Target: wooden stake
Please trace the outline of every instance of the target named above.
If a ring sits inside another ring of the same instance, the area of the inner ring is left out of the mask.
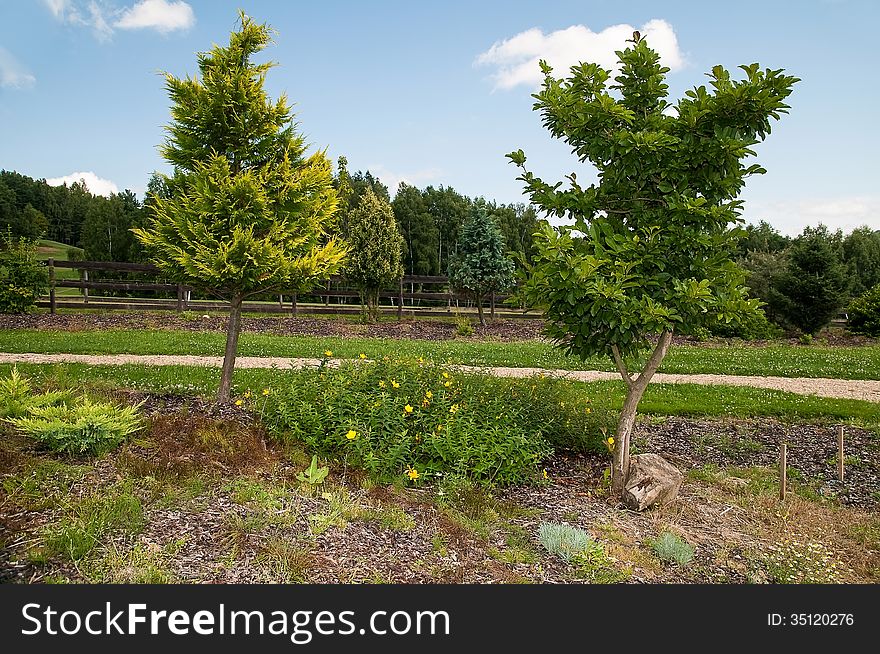
[[[844,429],[842,425],[838,428],[838,476],[840,481],[844,481]]]
[[[88,305],[89,299],[89,290],[88,286],[89,278],[89,273],[87,269],[81,271],[81,278],[85,285],[83,289],[83,303]]]
[[[780,447],[780,500],[785,500],[787,488],[787,443],[782,443]]]

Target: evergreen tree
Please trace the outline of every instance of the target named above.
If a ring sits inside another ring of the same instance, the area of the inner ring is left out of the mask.
[[[244,299],[257,294],[311,286],[338,270],[345,253],[335,240],[323,238],[337,206],[330,162],[322,151],[307,156],[304,138],[296,132],[292,112],[285,95],[272,102],[264,89],[265,76],[273,64],[255,64],[251,59],[271,42],[269,26],[255,22],[241,11],[239,29],[231,34],[228,46],[216,46],[198,56],[200,76],[179,78],[166,74],[166,86],[172,101],[172,119],[162,154],[176,170],[169,180],[170,198],[153,197],[152,216],[145,227],[135,231],[154,261],[171,279],[205,289],[231,302],[226,345],[218,401],[229,401]]]
[[[814,335],[838,313],[848,300],[846,269],[837,250],[838,237],[829,234],[826,227],[821,225],[817,228],[805,228],[804,232],[794,240],[787,253],[787,268],[778,278],[776,289],[781,295],[780,303],[785,319],[806,334]]]
[[[477,203],[471,210],[470,216],[461,228],[455,255],[451,259],[448,271],[450,282],[453,288],[472,297],[477,305],[480,324],[485,325],[482,303],[484,298],[491,293],[506,290],[513,285],[514,264],[505,254],[505,245],[500,229],[493,219],[489,216],[483,203]]]
[[[396,224],[393,211],[389,203],[375,195],[371,188],[367,188],[356,207],[348,215],[348,228],[346,241],[349,246],[349,254],[345,266],[344,275],[358,287],[365,318],[374,323],[379,317],[379,291],[399,282],[403,274],[402,260],[403,238]]]

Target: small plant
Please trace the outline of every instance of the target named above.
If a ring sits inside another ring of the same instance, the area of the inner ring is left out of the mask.
[[[76,455],[99,455],[114,449],[129,436],[143,428],[137,412],[139,406],[122,408],[109,403],[94,402],[82,397],[75,406],[30,406],[26,416],[5,420],[52,450],[63,454]]]
[[[686,565],[692,561],[694,556],[694,550],[692,546],[675,534],[666,530],[655,540],[651,544],[651,546],[657,556],[664,562],[681,566]]]
[[[471,323],[470,319],[464,316],[457,315],[455,319],[456,329],[456,336],[465,337],[471,336],[474,332],[474,328]]]
[[[301,482],[307,483],[311,486],[316,486],[323,483],[329,472],[329,467],[326,466],[318,467],[318,457],[313,455],[310,465],[303,471],[297,474],[296,478]]]
[[[559,523],[540,523],[538,533],[539,541],[550,554],[557,556],[568,563],[572,562],[575,558],[598,544],[584,530],[567,524]]]
[[[807,542],[786,539],[771,546],[764,563],[772,582],[784,584],[824,584],[841,583],[845,581],[844,576],[847,572],[851,573],[837,557],[821,543]]]
[[[24,313],[33,309],[38,298],[45,293],[48,286],[48,276],[46,267],[36,258],[36,241],[13,238],[10,231],[0,237],[0,313]]]
[[[576,555],[573,560],[576,569],[575,573],[577,577],[593,584],[611,584],[624,582],[630,577],[631,569],[618,570],[613,559],[607,554],[602,544],[591,540],[585,549]]]
[[[805,345],[811,345],[814,338],[812,334],[808,333],[804,333],[800,335],[798,340],[800,344]]]
[[[853,333],[876,337],[880,336],[880,285],[876,285],[851,303],[848,310],[848,329]]]

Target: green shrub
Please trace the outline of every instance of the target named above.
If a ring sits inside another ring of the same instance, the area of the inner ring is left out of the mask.
[[[26,416],[6,420],[53,451],[74,455],[99,455],[113,449],[123,442],[127,436],[141,429],[141,422],[135,407],[120,408],[110,403],[93,402],[83,397],[73,406],[62,405],[52,406],[30,406]]]
[[[46,268],[36,257],[36,242],[25,239],[15,239],[8,233],[0,239],[0,313],[25,313],[33,308],[38,298],[46,292],[48,285],[48,274]]]
[[[611,584],[625,582],[631,576],[631,569],[618,570],[614,561],[606,552],[602,544],[595,541],[590,541],[586,548],[574,557],[575,573],[577,577],[593,584]]]
[[[667,563],[672,563],[681,566],[686,565],[692,561],[694,556],[694,550],[692,546],[675,534],[667,531],[662,533],[659,538],[651,543],[652,548],[657,556],[663,561]]]
[[[54,406],[66,403],[69,398],[69,394],[62,392],[51,392],[35,395],[28,380],[20,375],[16,367],[14,367],[9,377],[0,379],[0,419],[17,418],[24,416],[28,413],[28,409],[37,407]]]
[[[740,338],[746,340],[768,340],[781,337],[784,333],[783,329],[769,320],[763,310],[759,310],[746,315],[738,322],[725,323],[719,322],[711,326],[710,331],[713,336],[724,338]]]
[[[589,550],[599,545],[582,529],[563,523],[545,523],[539,524],[538,538],[541,543],[550,554],[558,557],[567,562],[571,562],[577,557],[582,555]]]
[[[876,337],[880,336],[880,285],[876,285],[851,303],[848,310],[848,329],[853,333]]]
[[[282,387],[268,396],[264,409],[264,420],[280,436],[303,442],[314,452],[366,470],[374,478],[386,481],[403,478],[417,483],[436,474],[459,474],[483,483],[509,484],[538,479],[540,461],[556,446],[603,451],[589,400],[567,385],[548,379],[503,379],[457,372],[428,362],[412,363],[385,360],[374,362],[343,362],[339,367],[293,372],[284,379]]]

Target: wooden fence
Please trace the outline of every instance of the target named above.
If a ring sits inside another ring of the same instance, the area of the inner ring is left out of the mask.
[[[48,307],[53,315],[58,308],[81,309],[95,309],[203,311],[228,309],[228,303],[222,300],[192,299],[193,288],[186,285],[146,281],[98,280],[97,272],[134,273],[160,275],[161,271],[151,264],[87,261],[57,261],[49,258],[46,262],[49,271],[50,288],[48,297],[38,302],[37,306]],[[450,290],[448,277],[408,275],[401,279],[396,289],[380,291],[380,300],[388,300],[389,304],[380,308],[383,313],[396,313],[398,318],[418,316],[448,316],[460,311],[472,312],[476,309],[472,300]],[[243,311],[266,313],[284,313],[296,316],[300,313],[321,314],[339,314],[360,313],[360,304],[347,304],[352,298],[359,298],[359,293],[338,276],[333,276],[322,286],[306,292],[283,291],[277,294],[278,302],[245,302]],[[491,317],[538,318],[540,314],[526,310],[500,306],[510,295],[493,293],[484,301]],[[99,293],[108,291],[174,293],[177,299],[105,296]],[[71,269],[79,271],[79,279],[58,279],[57,269]],[[58,296],[58,288],[80,289],[81,297]],[[311,297],[318,301],[306,302]],[[338,303],[331,306],[334,297]],[[423,301],[431,304],[421,307]],[[426,286],[437,290],[425,290]]]

